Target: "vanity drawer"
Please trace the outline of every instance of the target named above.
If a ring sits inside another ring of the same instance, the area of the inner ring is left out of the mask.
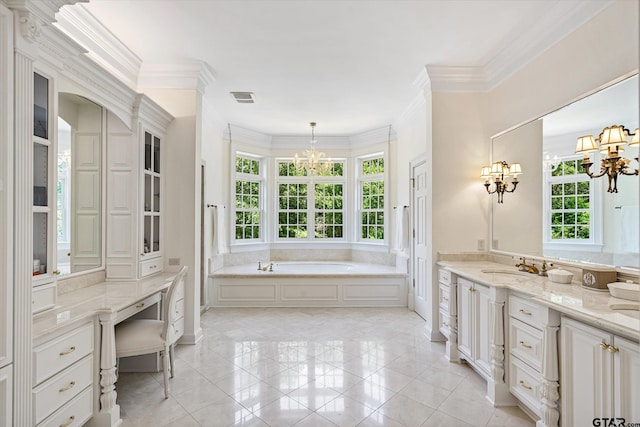
[[[539,327],[544,323],[547,316],[547,310],[544,308],[517,296],[509,295],[509,315],[523,322],[535,327]]]
[[[526,324],[514,318],[510,319],[509,345],[511,354],[519,358],[528,364],[537,371],[541,373],[542,357],[542,339],[543,335],[541,331]]]
[[[93,392],[92,387],[89,387],[78,395],[56,412],[40,424],[37,427],[78,427],[83,425],[93,416]]]
[[[68,402],[80,392],[92,383],[93,369],[93,356],[88,356],[65,370],[59,373],[33,390],[33,407],[35,424],[39,423],[56,410]]]
[[[439,269],[439,282],[448,285],[452,284],[451,283],[451,278],[452,274],[449,270]]]
[[[184,332],[184,318],[181,318],[175,322],[173,326],[174,326],[175,336],[176,341],[183,336]]]
[[[453,319],[456,319],[449,316],[446,312],[440,311],[439,316],[439,329],[445,336],[449,337],[450,332],[456,330],[456,326]]]
[[[445,310],[451,315],[456,315],[456,296],[455,292],[452,293],[450,287],[441,283],[440,282],[439,289],[439,306],[441,310]]]
[[[56,283],[54,282],[48,284],[37,286],[32,289],[32,313],[37,313],[55,306],[56,302]]]
[[[541,377],[524,363],[516,358],[511,358],[509,376],[510,391],[515,396],[537,415],[539,415],[541,391]]]
[[[34,384],[38,384],[81,359],[93,351],[93,331],[94,327],[92,323],[83,326],[67,333],[51,341],[37,347],[33,350]]]
[[[176,301],[175,308],[175,313],[176,319],[180,319],[184,317],[184,299],[179,299],[181,300]]]
[[[156,259],[147,260],[140,262],[140,277],[142,278],[162,271],[163,263],[162,258],[154,258]]]
[[[156,293],[137,303],[133,304],[118,312],[116,322],[117,323],[126,319],[141,311],[146,309],[151,306],[159,302],[162,298],[160,293]]]

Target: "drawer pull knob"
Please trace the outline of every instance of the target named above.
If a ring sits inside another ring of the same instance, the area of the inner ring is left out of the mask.
[[[75,416],[71,415],[73,416],[70,416],[67,422],[60,424],[60,427],[67,427],[71,425],[74,421],[75,420]]]
[[[525,348],[530,349],[532,348],[532,346],[528,344],[521,340],[520,342],[519,342],[521,346]]]
[[[610,353],[615,353],[619,351],[619,349],[611,345],[609,345],[607,349]]]
[[[532,387],[527,385],[524,381],[520,380],[519,383],[520,386],[528,390],[532,390]]]
[[[136,305],[136,308],[140,308],[144,307],[145,303],[140,303]]]
[[[77,347],[73,346],[68,349],[68,350],[60,352],[59,354],[60,356],[64,356],[69,354],[75,351]]]
[[[526,315],[532,315],[532,313],[530,312],[525,311],[524,309],[520,309],[519,312]]]
[[[608,350],[609,346],[606,342],[605,342],[604,341],[600,343],[600,348],[603,350]]]
[[[59,389],[59,392],[62,393],[67,391],[73,388],[75,385],[76,384],[75,381],[71,381],[68,385]]]

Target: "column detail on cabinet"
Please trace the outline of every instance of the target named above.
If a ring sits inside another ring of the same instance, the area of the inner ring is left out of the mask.
[[[445,356],[449,362],[459,361],[458,346],[457,303],[456,305],[457,295],[457,277],[449,271],[444,269],[439,269],[439,329],[446,339]]]
[[[116,367],[115,334],[115,324],[117,317],[117,313],[113,312],[99,314],[99,318],[101,329],[100,370],[100,411],[95,415],[96,423],[102,425],[116,425],[120,419],[120,408],[116,401],[117,397],[115,386],[117,380]]]

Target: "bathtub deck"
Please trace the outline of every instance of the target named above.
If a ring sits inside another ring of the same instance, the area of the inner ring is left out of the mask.
[[[273,272],[257,270],[256,266],[237,266],[225,268],[210,275],[209,286],[210,303],[214,306],[241,307],[407,307],[408,275],[387,266],[351,263],[354,270],[347,272],[336,272],[320,267],[315,271],[285,273],[279,270],[276,264]]]

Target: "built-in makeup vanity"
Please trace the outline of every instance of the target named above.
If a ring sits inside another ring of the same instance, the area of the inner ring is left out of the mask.
[[[12,292],[8,312],[10,335],[0,334],[0,425],[40,426],[119,425],[121,421],[115,390],[115,325],[131,316],[159,319],[164,294],[174,275],[165,271],[163,229],[166,131],[173,117],[147,96],[136,92],[85,55],[86,50],[56,27],[43,24],[42,18],[53,18],[61,4],[30,2],[12,9],[0,7],[0,28],[3,38],[13,43],[0,48],[1,55],[11,54],[11,62],[2,56],[3,75],[10,75],[15,117],[11,117],[12,150],[7,157],[15,159],[9,180],[2,171],[2,184],[12,188],[12,235],[18,236],[13,247]],[[184,316],[184,301],[181,296],[178,311]],[[149,360],[157,366],[158,356],[152,353]],[[4,307],[7,293],[0,295],[0,303]],[[5,243],[5,219],[0,236]],[[1,219],[6,211],[3,193]],[[7,368],[5,354],[13,355]],[[136,369],[123,363],[121,369]],[[183,319],[176,327],[184,329]]]
[[[613,310],[611,306],[624,301],[612,297],[609,293],[581,288],[579,283],[557,284],[544,277],[520,271],[514,265],[488,261],[439,261],[440,331],[447,337],[446,356],[451,362],[465,361],[487,380],[487,398],[496,406],[518,404],[536,420],[538,426],[570,426],[591,424],[594,418],[607,417],[625,418],[629,422],[640,419],[640,383],[635,379],[640,378],[640,312]]]

